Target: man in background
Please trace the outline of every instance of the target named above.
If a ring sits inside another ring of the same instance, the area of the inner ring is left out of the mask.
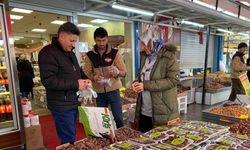
[[[232,88],[231,93],[229,99],[231,101],[235,101],[237,94],[245,94],[245,90],[239,78],[239,76],[245,73],[246,73],[247,70],[250,70],[250,66],[246,66],[243,56],[244,56],[248,49],[248,48],[247,44],[242,42],[238,46],[238,50],[234,55],[232,58],[231,65],[231,74]]]
[[[17,62],[17,66],[19,82],[19,86],[22,99],[23,98],[28,98],[30,92],[32,95],[32,99],[33,97],[33,89],[34,85],[33,78],[35,77],[34,74],[33,68],[30,62],[26,59],[26,55],[25,54],[21,54],[20,57]]]

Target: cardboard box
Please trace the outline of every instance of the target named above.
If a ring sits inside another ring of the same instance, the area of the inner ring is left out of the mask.
[[[25,134],[26,140],[29,139],[33,139],[37,137],[41,137],[42,135],[41,130],[41,126],[40,125],[36,125],[34,126],[26,127],[25,130]]]
[[[41,136],[36,136],[38,137],[34,137],[32,140],[32,138],[30,139],[26,139],[26,150],[36,150],[44,147],[43,144],[43,137]]]

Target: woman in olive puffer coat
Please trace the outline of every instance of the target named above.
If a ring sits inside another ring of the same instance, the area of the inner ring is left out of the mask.
[[[177,84],[179,81],[179,65],[176,59],[175,53],[177,50],[176,46],[169,44],[165,46],[160,38],[154,40],[151,36],[153,31],[147,31],[151,29],[150,28],[145,32],[143,33],[140,39],[144,49],[140,54],[140,64],[138,80],[132,84],[133,90],[139,93],[137,101],[135,116],[135,122],[139,130],[143,132],[147,132],[156,126],[165,125],[169,122],[179,118],[178,106],[177,97]],[[162,31],[157,27],[153,27],[151,30],[155,30],[156,34],[158,34]]]

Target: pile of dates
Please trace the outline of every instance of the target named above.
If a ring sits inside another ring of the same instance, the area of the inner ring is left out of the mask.
[[[126,88],[124,92],[124,96],[128,98],[137,99],[138,93],[137,93],[134,91],[133,90],[131,86],[130,88]]]
[[[63,146],[56,150],[98,150],[102,148],[110,145],[111,143],[112,142],[108,139],[104,138],[87,138],[82,140],[81,140],[74,143],[74,145],[70,144]]]
[[[128,128],[124,127],[122,128],[118,128],[120,129],[115,130],[115,134],[117,141],[123,141],[127,140],[131,138],[135,138],[138,137],[144,133]]]
[[[239,123],[231,125],[229,130],[234,133],[237,133],[250,136],[250,118],[249,118],[245,120],[244,120]]]

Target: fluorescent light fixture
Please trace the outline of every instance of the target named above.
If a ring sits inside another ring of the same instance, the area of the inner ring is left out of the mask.
[[[240,19],[250,22],[250,19],[242,16],[240,16]]]
[[[149,11],[147,11],[140,9],[135,8],[122,5],[120,5],[115,3],[112,5],[112,9],[113,8],[121,10],[135,13],[143,15],[152,16],[154,15],[154,13]]]
[[[47,31],[47,29],[43,29],[35,28],[31,30],[34,32],[43,32]]]
[[[228,30],[222,29],[218,29],[216,30],[222,32],[226,33],[233,34],[234,32]]]
[[[182,24],[191,25],[203,28],[205,25],[199,23],[188,21],[182,20],[181,22]]]
[[[32,10],[23,9],[19,8],[14,8],[10,11],[15,12],[22,13],[29,14],[33,12]]]
[[[61,25],[65,23],[66,21],[59,20],[55,20],[50,23],[52,24],[56,24]]]
[[[246,1],[238,1],[241,3],[245,5],[250,7],[250,3]]]
[[[225,10],[221,8],[218,8],[217,11],[221,12],[230,16],[237,17],[238,17],[238,14],[236,14],[232,12]]]
[[[91,20],[90,22],[95,23],[99,23],[99,24],[103,23],[108,22],[108,20],[98,19],[93,19],[95,20]]]
[[[79,27],[86,28],[98,28],[98,26],[96,26],[89,24],[85,24],[84,23],[76,25]]]
[[[23,18],[23,16],[15,15],[10,15],[10,18],[14,20],[19,20]]]
[[[13,22],[15,21],[11,21],[11,24],[15,23]]]
[[[206,7],[212,9],[216,9],[216,7],[212,5],[206,3],[199,0],[193,0],[193,2]]]
[[[244,33],[240,33],[239,31],[238,35],[245,36],[249,37],[249,34]]]
[[[18,36],[14,36],[14,39],[21,39],[25,37]]]

